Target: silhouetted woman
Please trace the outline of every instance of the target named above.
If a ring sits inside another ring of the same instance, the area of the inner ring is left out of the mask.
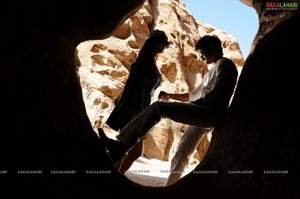
[[[154,30],[148,38],[140,51],[138,56],[135,62],[131,66],[130,73],[125,85],[122,95],[116,105],[106,122],[111,128],[117,131],[121,129],[134,117],[145,109],[146,107],[150,105],[152,92],[155,89],[160,85],[160,74],[157,67],[156,62],[156,58],[157,54],[163,52],[164,48],[169,45],[168,39],[166,35],[163,31],[158,30]],[[144,143],[144,138],[130,150],[121,160],[116,163],[116,167],[119,167],[120,172],[124,173],[130,168],[134,161],[142,155],[143,151]]]

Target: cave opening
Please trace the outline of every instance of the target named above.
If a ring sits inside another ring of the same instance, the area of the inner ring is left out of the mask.
[[[92,40],[84,42],[77,46],[77,61],[78,72],[86,108],[89,119],[96,133],[98,128],[103,128],[109,137],[114,139],[118,133],[112,129],[105,123],[108,117],[115,105],[115,101],[121,96],[124,86],[129,74],[131,65],[135,60],[140,49],[151,30],[157,27],[166,31],[172,43],[172,48],[161,55],[157,59],[163,78],[163,82],[153,95],[151,101],[153,102],[158,99],[158,92],[161,90],[168,90],[172,92],[182,92],[190,90],[200,83],[203,76],[209,68],[197,60],[197,55],[192,46],[200,36],[211,33],[217,35],[222,39],[225,55],[234,59],[240,72],[244,63],[244,59],[237,40],[229,33],[219,30],[208,24],[201,22],[199,23],[189,12],[186,7],[175,3],[166,4],[162,3],[153,4],[146,2],[139,11],[124,22],[114,33],[111,37],[101,40]],[[125,175],[129,178],[143,185],[158,186],[165,186],[166,180],[170,172],[169,168],[171,159],[175,152],[178,143],[187,125],[180,124],[164,118],[157,126],[151,130],[150,135],[146,139],[146,145],[140,158],[134,162],[132,166]],[[186,168],[182,173],[182,177],[191,172],[198,165],[205,155],[210,143],[212,132],[204,136],[192,155]],[[169,19],[174,22],[173,31],[170,27]],[[167,14],[170,10],[180,10],[175,12]],[[217,7],[212,5],[212,10]]]

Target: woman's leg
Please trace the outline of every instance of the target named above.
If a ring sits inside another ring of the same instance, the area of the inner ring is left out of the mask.
[[[143,140],[139,141],[134,147],[129,150],[127,154],[123,157],[123,161],[121,167],[119,169],[122,174],[124,174],[132,165],[143,153],[144,145],[144,138]]]

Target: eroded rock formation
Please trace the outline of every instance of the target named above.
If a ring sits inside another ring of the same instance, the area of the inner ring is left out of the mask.
[[[3,40],[2,46],[5,50],[1,55],[1,65],[4,70],[4,92],[8,97],[2,102],[7,108],[3,110],[4,118],[0,142],[1,155],[1,170],[7,170],[10,180],[2,184],[2,191],[13,190],[10,194],[22,193],[22,196],[73,197],[81,198],[102,197],[107,193],[112,197],[121,197],[144,196],[156,198],[180,197],[227,198],[281,198],[294,199],[299,198],[299,129],[296,115],[299,108],[297,73],[289,68],[299,66],[297,49],[300,45],[299,10],[282,12],[263,10],[266,0],[252,2],[258,13],[262,19],[266,15],[271,19],[278,17],[282,19],[273,28],[257,40],[251,55],[247,58],[238,83],[236,93],[227,116],[221,124],[214,130],[211,144],[204,159],[196,169],[173,186],[164,188],[154,188],[141,186],[132,182],[117,172],[101,144],[89,121],[84,104],[79,79],[76,72],[74,54],[78,44],[86,40],[107,38],[128,17],[141,7],[144,1],[132,0],[98,1],[89,0],[76,4],[62,5],[52,1],[45,1],[39,5],[28,2],[6,2],[2,11],[1,23],[2,27],[1,36]],[[50,171],[77,170],[76,175],[53,175]],[[253,175],[231,175],[228,171],[253,170]],[[44,170],[42,175],[23,175],[21,171],[40,170]],[[217,170],[218,174],[200,174],[205,171]],[[268,171],[287,171],[286,175],[276,174]],[[87,171],[97,170],[100,175],[90,175]],[[1,181],[8,179],[1,177]],[[18,84],[12,84],[12,80]]]
[[[203,22],[197,22],[182,2],[174,1],[146,1],[141,9],[128,19],[115,31],[113,36],[104,40],[88,41],[81,43],[77,48],[80,61],[79,74],[86,108],[89,118],[94,129],[101,127],[113,137],[117,134],[104,123],[114,107],[114,101],[120,97],[129,73],[131,64],[134,62],[140,49],[152,30],[157,29],[164,30],[168,36],[171,46],[158,56],[157,63],[162,75],[163,82],[154,94],[152,101],[159,99],[157,97],[160,90],[177,93],[187,92],[195,88],[201,81],[208,68],[198,57],[197,53],[194,49],[195,44],[200,37],[207,34],[216,35],[221,39],[224,50],[224,56],[231,58],[240,69],[244,63],[244,60],[239,47],[237,40],[227,33]],[[179,136],[174,136],[174,132],[181,136],[187,125],[179,124],[168,119],[163,119],[150,133],[146,138],[146,142],[144,154],[148,157],[157,158],[163,160],[168,160],[173,141],[177,142]],[[203,150],[199,157],[203,157],[204,146],[202,146]]]

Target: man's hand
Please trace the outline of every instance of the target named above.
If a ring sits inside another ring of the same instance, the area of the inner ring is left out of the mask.
[[[188,102],[189,100],[189,95],[188,93],[178,94],[173,94],[162,91],[161,90],[158,96],[159,99],[162,100],[167,100],[171,99],[184,102]]]
[[[160,91],[159,95],[158,96],[159,99],[169,99],[170,98],[169,94],[163,91]]]

